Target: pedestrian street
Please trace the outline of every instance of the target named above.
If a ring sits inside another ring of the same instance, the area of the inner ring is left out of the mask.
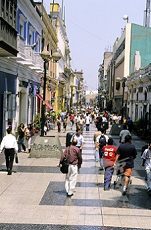
[[[122,196],[120,189],[116,189],[112,186],[110,191],[103,191],[103,171],[99,171],[99,163],[94,160],[94,150],[93,137],[96,127],[92,124],[89,131],[83,131],[85,142],[83,152],[83,163],[78,176],[78,180],[75,193],[71,198],[67,198],[64,186],[64,175],[60,172],[58,167],[59,159],[53,158],[28,158],[28,154],[23,152],[19,153],[19,164],[14,164],[14,173],[9,177],[5,171],[5,167],[4,163],[1,164],[0,179],[1,183],[0,190],[0,230],[8,229],[17,230],[23,229],[34,230],[50,229],[57,230],[91,230],[130,229],[151,229],[151,199],[147,194],[145,189],[144,174],[144,170],[140,165],[140,155],[141,141],[135,137],[134,143],[138,150],[138,155],[136,161],[136,166],[132,180],[127,196]],[[65,147],[65,134],[60,133],[61,145]],[[118,139],[116,135],[114,139],[118,145]],[[112,183],[116,177],[114,174]],[[50,131],[55,133],[55,130]]]

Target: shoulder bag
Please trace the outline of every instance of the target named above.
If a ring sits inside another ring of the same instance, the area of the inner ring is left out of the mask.
[[[67,154],[68,152],[67,156],[64,156],[64,157],[60,164],[60,170],[63,174],[67,174],[68,172],[69,162],[68,158],[69,152],[70,150],[68,146],[68,149]]]

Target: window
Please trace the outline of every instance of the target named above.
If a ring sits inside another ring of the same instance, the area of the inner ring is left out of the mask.
[[[24,25],[20,24],[19,33],[22,38],[24,35],[23,26]]]
[[[145,102],[147,99],[147,92],[145,90],[144,97]]]
[[[138,91],[136,95],[136,99],[138,102]]]
[[[141,94],[143,91],[143,87],[139,87],[138,90]]]
[[[136,105],[135,108],[135,120],[138,120],[138,105]]]
[[[33,44],[32,43],[32,36],[33,35],[29,34],[29,45]]]
[[[120,88],[120,82],[116,82],[116,90],[119,90]]]

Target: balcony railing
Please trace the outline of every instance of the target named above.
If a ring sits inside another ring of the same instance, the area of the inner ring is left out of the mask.
[[[4,19],[0,17],[0,55],[3,56],[17,56],[17,31],[9,24]]]
[[[17,44],[18,54],[17,55],[18,59],[24,60],[25,58],[25,42],[18,34],[17,39]]]
[[[19,61],[23,64],[27,65],[33,69],[38,70],[43,70],[43,60],[39,53],[35,53],[35,52],[32,48],[32,46],[26,45],[24,40],[18,35],[17,42],[18,52],[19,50],[17,57],[18,61]]]

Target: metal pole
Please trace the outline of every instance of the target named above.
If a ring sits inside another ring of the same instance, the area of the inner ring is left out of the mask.
[[[122,98],[122,110],[121,123],[123,123],[124,113],[124,97],[125,85],[125,81],[123,81],[122,85],[123,89]]]
[[[44,129],[46,117],[45,116],[45,106],[46,92],[46,66],[47,62],[48,61],[44,60],[44,74],[43,89],[43,99],[41,109],[41,136],[44,136]]]

